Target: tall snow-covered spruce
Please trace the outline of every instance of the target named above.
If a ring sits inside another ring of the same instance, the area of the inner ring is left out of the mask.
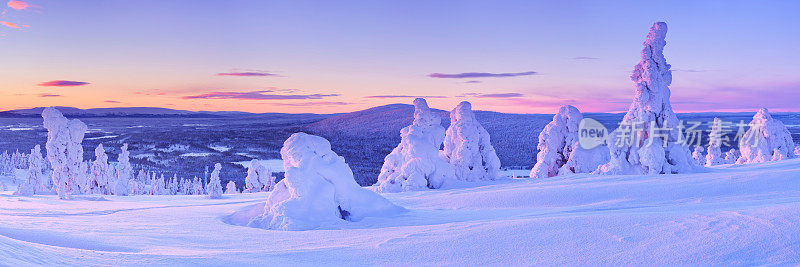
[[[221,163],[216,163],[213,170],[211,174],[211,178],[206,190],[208,194],[209,198],[216,199],[221,198],[223,193],[223,189],[221,183],[220,176],[219,178],[221,167]]]
[[[714,118],[709,134],[709,140],[706,157],[705,158],[705,166],[712,166],[729,163],[723,156],[721,149],[722,144],[723,140],[723,121],[718,118]]]
[[[121,151],[117,159],[118,161],[115,166],[115,177],[114,194],[124,196],[131,194],[132,172],[133,172],[132,167],[129,160],[128,144],[126,143],[121,147]]]
[[[450,112],[451,124],[447,130],[444,141],[444,159],[450,163],[455,168],[455,174],[458,179],[467,181],[486,180],[494,180],[499,178],[500,162],[495,150],[491,143],[489,134],[480,123],[476,119],[469,102],[464,101],[459,104]]]
[[[570,105],[566,105],[560,107],[550,123],[548,123],[540,133],[538,138],[536,162],[530,173],[530,178],[544,178],[569,173],[584,173],[594,171],[599,165],[608,161],[608,148],[604,145],[599,146],[588,150],[580,147],[578,138],[580,122],[584,118],[578,109]]]
[[[324,138],[303,133],[295,133],[286,140],[281,150],[281,156],[284,162],[285,178],[276,184],[265,205],[264,213],[250,220],[249,226],[283,230],[305,230],[334,225],[348,221],[358,221],[366,217],[391,215],[403,210],[378,194],[359,186],[354,179],[352,171],[344,159],[331,150],[330,143]]]
[[[445,137],[445,130],[440,124],[442,119],[429,108],[425,99],[418,98],[413,101],[415,107],[413,124],[401,129],[401,142],[390,154],[385,157],[376,185],[376,189],[383,192],[397,192],[401,191],[440,188],[449,181],[456,180],[454,167],[440,157],[439,152]]]
[[[61,199],[68,199],[78,183],[80,175],[86,175],[81,173],[81,165],[83,161],[83,153],[82,142],[87,129],[87,125],[77,119],[69,120],[63,116],[61,112],[52,107],[48,107],[43,110],[42,115],[44,122],[44,127],[48,132],[46,145],[47,157],[51,164],[53,170],[51,178],[53,183],[53,187]]]
[[[641,53],[641,60],[634,68],[630,79],[636,83],[635,96],[620,126],[610,134],[608,139],[611,158],[609,162],[598,167],[595,173],[606,174],[657,174],[686,173],[693,172],[697,164],[690,152],[688,147],[678,142],[683,139],[679,126],[680,122],[671,107],[669,86],[672,81],[671,66],[667,63],[663,53],[666,42],[667,25],[663,22],[658,22],[653,24],[643,46]]]
[[[794,144],[790,133],[784,124],[780,121],[772,118],[767,109],[762,108],[754,115],[753,119],[749,124],[749,129],[739,141],[739,150],[741,154],[736,163],[738,164],[755,163],[794,158],[792,151]]]
[[[102,144],[99,144],[95,150],[95,159],[91,165],[87,188],[87,193],[104,194],[109,194],[111,189],[110,186],[112,172],[109,164],[108,163],[108,157]]]

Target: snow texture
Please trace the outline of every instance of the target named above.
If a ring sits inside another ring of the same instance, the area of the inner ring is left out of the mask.
[[[467,101],[463,101],[456,106],[450,113],[451,124],[447,130],[444,141],[444,159],[450,163],[455,170],[455,174],[458,179],[465,181],[488,180],[495,180],[500,177],[499,172],[501,164],[494,148],[491,143],[489,134],[477,120],[472,110],[471,104]]]
[[[611,158],[609,162],[599,167],[595,172],[601,174],[655,174],[686,173],[693,172],[697,164],[689,151],[688,147],[679,143],[683,138],[679,125],[680,122],[671,107],[669,86],[672,81],[671,66],[667,63],[663,53],[666,42],[667,25],[663,22],[658,22],[653,24],[642,47],[641,60],[634,68],[630,79],[636,83],[635,97],[619,128],[609,134],[609,142]],[[627,142],[625,137],[632,137],[631,142]]]
[[[376,190],[383,192],[397,192],[402,191],[440,188],[451,181],[457,180],[453,166],[439,156],[439,151],[445,138],[445,129],[440,125],[441,119],[429,108],[425,99],[418,98],[413,101],[415,107],[414,114],[414,119],[411,125],[403,128],[400,133],[401,137],[401,142],[390,154],[386,156],[376,184]]]
[[[773,119],[766,108],[762,108],[754,115],[753,119],[749,124],[749,129],[739,141],[739,150],[741,154],[736,163],[739,164],[756,163],[794,158],[792,151],[794,144],[790,133],[784,124],[780,120]]]
[[[249,222],[249,226],[281,230],[304,230],[313,229],[326,225],[334,225],[347,221],[359,221],[366,217],[391,215],[403,210],[376,193],[361,187],[355,181],[352,171],[343,158],[331,150],[330,143],[324,138],[303,133],[295,133],[288,138],[281,149],[281,156],[284,162],[285,178],[276,184],[275,189],[269,194],[263,214],[254,218]]]
[[[206,190],[209,198],[213,199],[217,199],[222,197],[223,191],[219,174],[220,176],[221,165],[220,163],[216,163],[213,170],[211,174],[211,179],[208,185]]]
[[[83,149],[81,144],[88,127],[78,119],[69,120],[62,115],[58,110],[52,107],[48,107],[43,110],[42,115],[44,122],[44,126],[48,131],[46,147],[47,157],[50,162],[53,169],[51,177],[54,188],[61,199],[68,199],[73,191],[75,186],[80,179],[79,176],[86,174],[81,171],[81,165],[83,161]]]

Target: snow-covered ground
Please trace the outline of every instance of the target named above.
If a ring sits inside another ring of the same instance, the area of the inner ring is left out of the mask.
[[[334,228],[303,231],[278,231],[226,224],[229,214],[264,204],[268,193],[227,195],[222,199],[208,199],[203,196],[78,196],[73,200],[58,200],[57,196],[19,197],[6,190],[0,194],[0,265],[192,265],[443,265],[508,265],[561,264],[618,265],[645,264],[672,265],[775,264],[800,263],[800,158],[782,161],[736,166],[722,165],[704,173],[671,175],[601,176],[584,174],[538,179],[520,179],[472,183],[462,188],[382,194],[389,200],[409,210],[401,214],[383,218],[367,218],[359,222],[348,222]]]

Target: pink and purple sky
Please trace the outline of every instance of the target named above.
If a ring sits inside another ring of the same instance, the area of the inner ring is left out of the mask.
[[[433,107],[449,110],[462,100],[471,101],[476,109],[518,113],[553,113],[562,104],[572,104],[584,112],[613,112],[627,110],[635,87],[628,77],[638,59],[644,37],[654,21],[666,21],[669,26],[665,56],[673,67],[672,102],[676,112],[717,111],[751,111],[764,106],[773,111],[800,111],[800,15],[800,1],[294,1],[252,1],[146,0],[4,1],[0,16],[0,57],[4,66],[0,72],[0,110],[56,105],[84,108],[135,106],[152,106],[191,110],[233,110],[253,112],[329,113],[346,112],[392,103],[410,103],[413,97],[425,96]]]

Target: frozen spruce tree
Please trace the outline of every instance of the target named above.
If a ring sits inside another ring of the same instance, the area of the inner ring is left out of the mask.
[[[42,156],[40,146],[36,145],[31,151],[28,161],[28,168],[26,172],[25,180],[18,187],[18,191],[13,194],[20,195],[29,196],[42,193],[46,191],[43,184],[44,177],[43,172],[44,160]]]
[[[714,118],[709,135],[709,141],[707,150],[707,154],[705,158],[705,166],[713,166],[722,164],[731,163],[722,155],[721,148],[723,140],[723,131],[724,125],[722,120],[718,118]]]
[[[173,195],[178,195],[180,191],[179,180],[178,182],[177,174],[173,174],[173,176],[170,181],[168,185],[168,194]]]
[[[129,159],[128,144],[126,143],[121,147],[121,151],[117,158],[117,162],[115,166],[115,181],[114,192],[116,195],[125,196],[131,194],[132,171],[133,172]]]
[[[275,182],[275,177],[273,177],[271,172],[261,164],[257,159],[253,159],[250,163],[245,180],[245,192],[252,193],[266,191],[271,191],[274,186]]]
[[[458,104],[450,113],[451,124],[447,130],[444,141],[444,159],[450,163],[455,169],[455,174],[458,179],[466,181],[487,180],[494,180],[499,179],[500,161],[491,143],[489,134],[480,123],[476,119],[469,102],[464,101]]]
[[[736,163],[738,164],[755,163],[794,158],[792,151],[794,144],[790,133],[781,121],[773,119],[767,109],[762,108],[754,115],[753,119],[749,124],[749,128],[739,141],[739,150],[741,154]]]
[[[658,22],[653,24],[643,46],[641,53],[641,61],[635,66],[631,76],[632,81],[637,85],[633,101],[618,128],[610,134],[608,139],[611,158],[609,162],[599,167],[595,172],[603,174],[664,174],[693,172],[696,165],[687,146],[680,143],[683,138],[679,125],[680,122],[671,107],[669,86],[672,81],[671,66],[667,63],[663,53],[666,42],[667,25],[663,22]]]
[[[704,153],[704,148],[701,146],[695,146],[695,147],[692,153],[692,157],[697,163],[697,164],[701,166],[706,165],[706,156],[702,153]]]
[[[95,159],[92,164],[90,170],[88,182],[87,193],[104,194],[109,194],[110,192],[111,169],[108,163],[108,157],[101,143],[95,148]]]
[[[434,113],[428,106],[426,101],[420,97],[413,101],[415,107],[413,124],[401,129],[401,142],[390,154],[385,157],[376,185],[377,190],[384,192],[396,192],[409,190],[432,189],[439,188],[451,181],[456,180],[454,167],[439,156],[439,150],[444,140],[445,130],[440,124],[441,118]]]
[[[0,156],[0,175],[11,176],[12,176],[14,172],[14,168],[13,163],[11,158],[11,154],[10,156],[7,151],[4,151]]]
[[[599,165],[608,161],[608,148],[603,145],[588,150],[579,146],[578,134],[580,123],[583,117],[578,109],[570,105],[564,105],[559,108],[558,113],[554,116],[552,121],[545,126],[538,136],[536,163],[530,173],[530,178],[543,178],[555,176],[560,174],[575,173],[584,173],[594,171]]]
[[[223,193],[223,189],[221,183],[220,176],[219,178],[220,173],[221,165],[220,163],[216,163],[212,172],[211,173],[211,178],[209,183],[207,186],[206,190],[208,194],[209,198],[216,199],[221,198]]]
[[[229,181],[226,186],[225,193],[226,194],[237,194],[238,192],[237,188],[236,190],[236,186],[235,182],[231,181]]]
[[[44,120],[44,126],[48,132],[46,145],[47,157],[51,164],[52,169],[52,178],[53,187],[61,199],[68,199],[73,191],[78,188],[73,188],[77,183],[81,174],[81,164],[83,161],[83,149],[81,144],[83,140],[87,127],[84,123],[77,119],[69,120],[63,116],[61,112],[51,106],[43,110],[42,116]]]
[[[344,159],[331,150],[330,143],[324,138],[303,133],[295,133],[286,140],[280,152],[284,163],[285,178],[278,182],[267,200],[263,215],[257,216],[250,221],[250,226],[282,230],[305,230],[339,224],[348,221],[358,221],[365,217],[382,216],[396,213],[403,210],[378,194],[359,186],[354,179],[352,171]]]

